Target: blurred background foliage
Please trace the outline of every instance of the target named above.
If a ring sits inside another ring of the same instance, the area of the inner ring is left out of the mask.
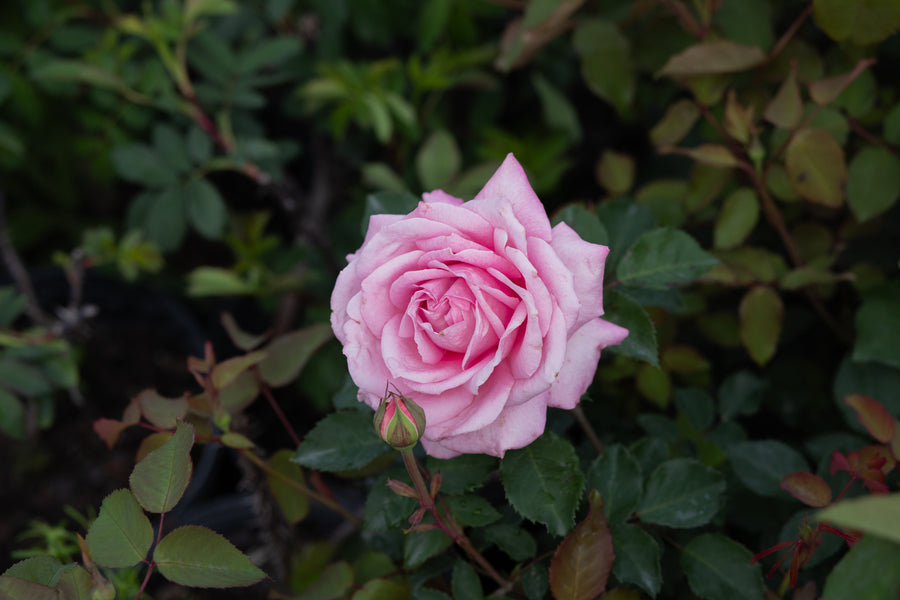
[[[628,342],[604,359],[585,411],[605,441],[628,443],[648,464],[661,443],[669,456],[691,456],[737,477],[724,518],[731,535],[753,549],[772,544],[798,505],[755,486],[734,449],[764,454],[761,447],[735,446],[765,439],[785,440],[823,473],[832,449],[850,450],[864,431],[842,398],[864,392],[900,416],[900,208],[900,34],[900,9],[894,0],[277,0],[6,0],[0,6],[0,245],[10,280],[21,285],[0,295],[0,429],[13,439],[30,440],[52,425],[55,402],[82,407],[97,400],[83,374],[90,352],[83,327],[97,314],[81,294],[92,286],[86,271],[160,290],[183,301],[209,337],[225,338],[217,324],[221,308],[243,308],[246,321],[276,332],[327,320],[331,286],[347,255],[359,246],[368,213],[408,211],[421,192],[439,188],[465,198],[473,196],[508,152],[515,153],[554,220],[564,219],[589,240],[609,245],[607,311],[633,330]],[[660,226],[682,230],[720,261],[695,286],[632,288],[614,272],[640,236]],[[292,389],[307,430],[318,416],[351,397],[338,347],[333,341],[318,352]],[[22,288],[23,274],[60,267],[73,292],[52,295],[40,284]],[[573,421],[559,415],[550,421],[562,433]]]

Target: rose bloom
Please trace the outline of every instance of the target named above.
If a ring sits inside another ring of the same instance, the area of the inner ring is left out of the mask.
[[[544,432],[547,406],[572,410],[592,381],[602,348],[621,343],[628,331],[602,319],[602,286],[607,247],[586,242],[564,222],[551,228],[548,217],[518,161],[510,154],[476,197],[467,203],[440,190],[424,194],[417,208],[407,215],[372,215],[363,244],[339,275],[331,298],[332,326],[342,345],[361,401],[376,409],[388,383],[423,407],[427,423],[421,440],[428,455],[447,459],[462,453],[482,453],[503,457],[504,450],[525,447]]]

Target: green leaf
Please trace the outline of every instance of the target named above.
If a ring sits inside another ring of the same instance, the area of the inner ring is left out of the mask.
[[[407,534],[404,540],[404,567],[407,569],[414,569],[420,566],[426,561],[447,549],[452,543],[452,539],[439,529],[432,529],[427,531],[417,532],[411,532]]]
[[[389,166],[382,162],[370,162],[361,166],[362,180],[368,187],[380,190],[399,193],[407,193],[408,189],[404,180]]]
[[[15,600],[59,600],[59,594],[57,590],[51,587],[29,581],[16,577],[4,574],[0,578],[0,593],[4,599]]]
[[[508,499],[515,510],[526,519],[544,524],[550,532],[556,535],[564,535],[571,530],[574,523],[575,513],[582,490],[584,477],[579,468],[578,459],[571,443],[551,432],[546,433],[525,448],[508,451],[500,464],[500,476]]]
[[[19,360],[4,356],[0,361],[0,385],[26,396],[38,396],[51,392],[51,386],[38,369]]]
[[[135,465],[129,479],[131,490],[140,505],[149,512],[162,513],[170,511],[181,498],[191,478],[192,468],[190,453],[194,440],[194,427],[187,423],[179,423],[173,437],[157,449],[151,452]]]
[[[636,89],[636,75],[632,66],[630,41],[622,34],[614,23],[599,19],[588,19],[581,22],[575,31],[572,41],[575,51],[581,56],[581,74],[590,91],[611,104],[619,113],[623,113],[631,107]]]
[[[849,165],[847,181],[847,200],[852,211],[859,221],[864,221],[889,209],[900,196],[900,160],[886,149],[873,146],[867,146],[858,152]]]
[[[267,472],[266,476],[269,489],[274,499],[281,509],[288,523],[294,525],[305,518],[309,511],[309,501],[307,496],[288,482],[294,482],[305,487],[302,468],[291,461],[292,451],[284,449],[278,451],[269,458],[268,464],[272,472]]]
[[[214,366],[210,374],[211,382],[216,389],[221,389],[226,387],[242,374],[265,359],[268,354],[264,351],[258,350],[244,355],[240,355],[226,360],[219,363]]]
[[[843,202],[843,187],[847,172],[843,150],[831,134],[825,131],[816,129],[803,129],[796,134],[788,145],[785,155],[785,165],[793,188],[801,197],[809,201],[831,207],[840,207]]]
[[[211,158],[213,150],[213,142],[207,133],[198,126],[194,126],[189,130],[186,141],[186,150],[193,162],[200,164],[206,163]]]
[[[26,420],[25,410],[20,400],[12,394],[1,388],[0,389],[0,430],[18,440],[22,440],[25,436],[26,427],[25,418]]]
[[[154,389],[147,389],[140,392],[135,399],[140,407],[140,413],[152,424],[163,429],[171,429],[176,427],[178,421],[186,416],[188,409],[188,405],[185,397],[171,399],[163,397]]]
[[[219,588],[248,586],[258,582],[265,578],[266,574],[256,566],[224,537],[206,528],[198,526],[182,526],[172,531],[162,539],[154,551],[153,559],[160,573],[168,580],[181,585],[196,587]]]
[[[492,456],[477,454],[465,454],[449,459],[438,459],[431,457],[427,457],[427,467],[430,473],[441,473],[442,477],[441,492],[448,494],[459,494],[476,489],[484,485],[489,477],[498,468],[498,460]]]
[[[418,506],[418,502],[412,498],[398,495],[388,488],[386,481],[390,478],[409,482],[409,478],[405,471],[395,470],[384,474],[373,483],[366,498],[363,516],[363,530],[368,531],[387,531],[403,525]]]
[[[900,347],[896,342],[900,337],[900,282],[892,281],[863,294],[863,302],[856,314],[855,320],[857,331],[857,337],[853,350],[853,361],[874,361],[895,367],[900,366]]]
[[[9,328],[12,324],[24,311],[27,305],[27,299],[25,295],[20,293],[14,288],[10,286],[0,287],[0,328]]]
[[[716,220],[714,231],[714,247],[724,249],[734,248],[742,244],[752,231],[758,220],[760,208],[758,199],[754,191],[749,188],[739,188],[730,194],[725,200]]]
[[[895,543],[900,543],[900,493],[896,492],[888,494],[870,495],[842,500],[816,513],[816,520],[825,522],[845,528],[859,531],[891,541]]]
[[[215,267],[199,267],[190,272],[188,278],[189,282],[187,292],[189,296],[243,295],[253,293],[254,288],[231,270]]]
[[[753,415],[759,410],[767,384],[752,372],[744,370],[736,372],[728,376],[722,383],[718,391],[719,411],[723,421],[730,420],[740,415]]]
[[[452,0],[435,0],[424,4],[419,15],[418,25],[416,39],[419,52],[423,53],[431,49],[446,27],[450,16],[452,13]]]
[[[419,197],[407,192],[379,192],[367,195],[364,213],[362,221],[362,232],[364,236],[368,229],[370,216],[376,214],[399,214],[403,215],[407,214],[416,208],[421,199]]]
[[[625,522],[634,512],[641,497],[643,476],[639,463],[623,445],[616,444],[606,448],[605,452],[594,460],[587,473],[586,489],[599,491],[603,495],[604,511],[610,523]]]
[[[698,43],[671,57],[666,64],[657,75],[678,78],[692,76],[731,73],[747,70],[758,65],[764,61],[766,57],[765,53],[759,47],[742,45],[729,40],[712,40]]]
[[[841,362],[834,380],[833,393],[833,398],[846,423],[851,430],[866,434],[866,430],[858,420],[856,412],[843,401],[848,394],[861,394],[876,400],[884,406],[888,412],[896,417],[900,417],[900,394],[896,394],[900,386],[900,375],[896,369],[876,362],[855,362],[848,356]]]
[[[412,600],[452,600],[450,596],[438,590],[421,587],[413,591]]]
[[[263,349],[267,355],[258,367],[261,378],[272,387],[278,387],[286,385],[295,380],[313,353],[332,337],[333,333],[329,324],[319,323],[277,337],[270,341]]]
[[[596,172],[598,180],[611,196],[620,196],[626,194],[634,184],[635,161],[630,155],[607,150],[602,153]]]
[[[394,451],[378,437],[372,423],[372,414],[367,411],[349,410],[330,414],[318,422],[301,443],[292,460],[302,465],[319,470],[328,471],[341,471],[362,468],[380,456]]]
[[[655,327],[649,316],[643,308],[626,295],[613,288],[604,291],[604,319],[628,329],[629,334],[621,344],[608,348],[611,352],[645,361],[654,366],[659,366],[658,355],[658,346]]]
[[[765,51],[774,43],[774,34],[772,28],[772,12],[770,4],[765,0],[722,0],[716,9],[713,22],[726,38],[739,44],[751,46],[758,46]]]
[[[865,536],[835,565],[825,581],[822,600],[840,600],[851,597],[855,600],[878,600],[898,597],[900,593],[900,545],[874,536]]]
[[[207,238],[216,240],[222,237],[228,217],[227,208],[217,188],[204,178],[191,178],[184,187],[185,208],[188,219],[193,228]]]
[[[549,567],[549,581],[553,597],[557,600],[592,600],[604,592],[613,566],[614,552],[612,536],[603,513],[603,496],[595,490],[590,493],[589,503],[590,507],[587,517],[570,532],[557,547]]]
[[[403,583],[396,581],[381,579],[374,579],[366,583],[357,591],[352,595],[352,600],[409,600],[410,589]]]
[[[281,64],[302,51],[302,45],[299,39],[293,37],[279,36],[264,41],[239,54],[237,58],[236,70],[240,73],[250,73],[265,67]]]
[[[813,14],[820,27],[834,40],[839,42],[850,41],[859,45],[868,45],[882,41],[900,29],[900,5],[892,0],[859,0],[855,2],[847,2],[843,0],[813,0]]]
[[[354,583],[354,575],[351,567],[345,560],[328,565],[321,573],[321,576],[317,579],[298,596],[295,600],[320,600],[324,599],[335,600],[343,598]]]
[[[774,356],[781,333],[782,324],[784,313],[784,307],[779,295],[773,288],[766,286],[755,286],[744,295],[739,306],[740,328],[741,339],[752,359],[761,366],[766,364]]]
[[[439,189],[449,184],[452,179],[458,174],[461,163],[460,151],[452,135],[445,130],[436,130],[426,139],[416,156],[415,162],[417,175],[424,188],[430,190]]]
[[[575,231],[584,240],[595,244],[606,245],[609,243],[609,235],[606,229],[597,216],[583,207],[577,204],[569,204],[556,213],[552,221],[554,226],[561,222],[565,223]]]
[[[528,560],[537,554],[537,544],[534,538],[521,527],[505,523],[499,523],[487,527],[482,530],[483,536],[486,541],[495,545],[512,559],[519,562]]]
[[[163,251],[172,251],[180,245],[185,235],[187,224],[185,213],[183,188],[175,185],[151,191],[137,198],[134,203],[143,202],[143,220],[135,225],[142,228],[146,235],[148,241],[156,245]]]
[[[642,521],[670,527],[683,528],[698,527],[709,522],[720,509],[726,485],[722,476],[719,472],[704,465],[697,460],[685,458],[675,458],[662,463],[650,474],[646,482],[643,496],[637,508],[637,512]]]
[[[729,459],[737,477],[746,487],[761,496],[785,496],[779,484],[783,477],[790,473],[809,470],[806,461],[801,454],[782,442],[774,440],[738,442],[727,448]]]
[[[625,523],[612,524],[613,545],[615,550],[615,561],[613,567],[613,574],[619,581],[639,586],[651,596],[656,597],[659,593],[662,583],[662,574],[660,564],[660,547],[653,537],[638,526]]]
[[[654,227],[654,214],[648,207],[638,204],[626,198],[618,199],[601,203],[596,210],[598,218],[609,233],[609,244],[610,252],[607,259],[607,268],[618,261],[624,253],[640,236]]]
[[[110,157],[114,167],[121,177],[128,181],[153,187],[158,187],[170,185],[177,183],[178,174],[167,165],[166,161],[151,148],[142,144],[132,143],[113,147]]]
[[[461,560],[457,560],[454,565],[451,580],[451,587],[454,598],[462,598],[476,600],[484,599],[484,595],[480,580],[473,567],[467,562]]]
[[[579,142],[582,136],[582,128],[577,113],[569,99],[557,88],[539,73],[535,73],[531,80],[541,104],[543,119],[552,130],[563,131],[571,142]]]
[[[472,495],[467,495],[463,496],[445,496],[444,500],[450,512],[458,523],[464,527],[483,527],[500,519],[502,515],[486,500],[480,496]]]
[[[130,491],[123,489],[110,493],[103,501],[98,516],[89,529],[85,540],[95,563],[110,568],[126,568],[134,566],[145,559],[153,541],[153,529],[147,517]]]
[[[69,567],[62,565],[60,561],[56,557],[45,555],[37,555],[18,562],[9,567],[4,573],[4,575],[21,579],[34,583],[52,587],[56,586],[63,574]]]
[[[616,273],[619,282],[629,286],[656,289],[665,289],[670,286],[687,283],[702,276],[719,261],[701,248],[692,237],[680,230],[661,228],[644,234],[639,238],[619,262]]]
[[[675,145],[681,141],[693,128],[700,116],[700,112],[695,102],[687,99],[683,99],[670,104],[663,116],[649,132],[650,140],[656,148],[667,148]]]
[[[239,326],[231,313],[223,312],[220,317],[220,321],[223,327],[226,331],[232,343],[241,350],[248,351],[258,346],[269,337],[271,331],[267,331],[261,334],[252,334],[245,331]]]
[[[673,400],[678,412],[685,417],[694,429],[698,431],[704,431],[710,428],[714,422],[715,412],[713,400],[706,391],[699,388],[684,388],[675,391]]]
[[[680,559],[681,566],[694,593],[705,600],[762,600],[764,596],[764,584],[760,566],[751,564],[752,554],[742,545],[718,533],[707,533],[694,538],[684,547]]]

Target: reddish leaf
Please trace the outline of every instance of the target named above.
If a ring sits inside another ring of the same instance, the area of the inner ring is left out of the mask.
[[[800,471],[786,475],[782,480],[780,484],[781,489],[785,490],[798,500],[809,506],[816,507],[824,507],[831,503],[832,493],[828,485],[820,476],[807,472]]]
[[[92,427],[96,434],[105,442],[109,449],[113,448],[123,430],[129,427],[130,425],[114,419],[101,418],[94,421]]]
[[[835,474],[839,471],[846,471],[850,472],[851,468],[847,458],[837,450],[833,450],[832,459],[830,465],[830,471],[831,475]]]
[[[549,568],[549,581],[552,593],[556,600],[591,600],[604,592],[615,558],[611,535],[603,511],[601,494],[594,489],[590,495],[590,510],[588,516],[569,533],[557,548]]]
[[[844,403],[855,410],[859,421],[866,429],[872,437],[882,443],[889,443],[894,435],[894,419],[881,403],[869,397],[859,394],[850,394],[844,397]]]

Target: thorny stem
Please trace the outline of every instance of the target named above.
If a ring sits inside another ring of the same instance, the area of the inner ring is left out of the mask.
[[[511,584],[497,572],[495,568],[476,550],[460,527],[448,512],[446,521],[437,508],[428,490],[418,464],[410,447],[400,451],[405,466],[413,482],[420,503],[434,518],[435,524],[479,564],[491,578],[505,590],[510,588]]]
[[[577,422],[587,436],[590,442],[600,456],[604,453],[604,447],[591,424],[584,413],[582,408],[580,405],[576,405],[572,412]]]
[[[253,452],[249,449],[242,449],[241,454],[269,475],[277,478],[308,497],[342,516],[346,520],[356,526],[360,526],[361,522],[359,518],[351,513],[341,505],[335,501],[309,488],[301,482],[293,479],[273,469]]]

